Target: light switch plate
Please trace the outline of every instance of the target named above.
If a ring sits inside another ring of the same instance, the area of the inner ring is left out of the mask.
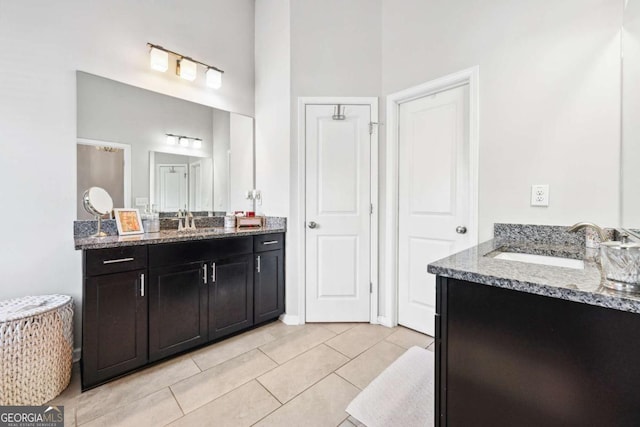
[[[532,185],[531,190],[531,206],[543,206],[541,207],[549,206],[549,184],[539,184],[537,185]]]

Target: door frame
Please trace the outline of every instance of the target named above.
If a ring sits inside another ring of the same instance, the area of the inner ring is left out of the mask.
[[[370,122],[378,123],[378,97],[298,97],[298,141],[297,145],[298,155],[297,167],[298,187],[298,215],[293,227],[299,231],[297,256],[298,260],[299,293],[298,300],[298,324],[304,324],[306,320],[306,186],[306,105],[334,105],[338,104],[351,105],[366,105],[370,107]],[[370,185],[371,202],[373,206],[373,212],[370,217],[370,278],[372,289],[370,296],[370,324],[378,323],[378,298],[379,292],[378,285],[378,230],[379,220],[378,181],[379,163],[378,144],[379,146],[378,126],[373,125],[371,134]]]
[[[385,310],[385,315],[378,318],[378,323],[390,327],[398,326],[398,276],[399,250],[398,246],[399,232],[398,226],[399,208],[399,109],[401,104],[463,85],[469,84],[469,142],[469,175],[471,182],[471,219],[470,223],[471,237],[472,244],[478,244],[478,196],[479,144],[479,65],[388,95],[387,102],[386,167],[386,203],[385,210],[386,214],[385,231],[385,289],[386,293]]]
[[[93,146],[103,146],[115,148],[123,150],[123,155],[124,161],[123,172],[124,192],[123,190],[124,204],[123,208],[130,208],[132,203],[131,196],[131,184],[132,180],[131,163],[131,145],[122,143],[107,141],[84,138],[76,138],[76,145],[79,144]]]

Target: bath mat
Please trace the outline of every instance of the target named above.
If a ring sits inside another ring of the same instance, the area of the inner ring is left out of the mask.
[[[435,366],[434,353],[422,348],[413,346],[388,367],[365,388],[347,407],[345,411],[368,427],[385,427],[392,426],[414,427],[434,426],[434,370]]]

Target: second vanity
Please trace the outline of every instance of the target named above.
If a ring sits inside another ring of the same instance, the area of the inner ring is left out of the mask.
[[[603,275],[599,265],[588,256],[584,244],[584,234],[567,233],[564,227],[529,226],[496,224],[494,239],[431,264],[427,270],[436,275],[436,425],[459,426],[540,425],[640,425],[640,408],[637,403],[640,380],[640,295],[615,291],[603,286]],[[572,268],[513,261],[496,256],[502,253],[543,256],[584,262],[583,268]]]
[[[88,389],[146,365],[223,338],[279,317],[284,311],[284,226],[273,226],[249,231],[226,230],[219,228],[189,233],[166,230],[159,233],[128,237],[76,238],[76,249],[83,249],[83,271],[82,388]]]

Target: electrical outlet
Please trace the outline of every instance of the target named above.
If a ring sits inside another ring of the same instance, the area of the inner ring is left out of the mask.
[[[148,205],[149,203],[149,199],[145,197],[137,197],[136,196],[135,201],[136,206],[140,207],[144,207]]]
[[[549,185],[545,184],[546,185],[532,185],[531,190],[531,206],[549,206]]]

